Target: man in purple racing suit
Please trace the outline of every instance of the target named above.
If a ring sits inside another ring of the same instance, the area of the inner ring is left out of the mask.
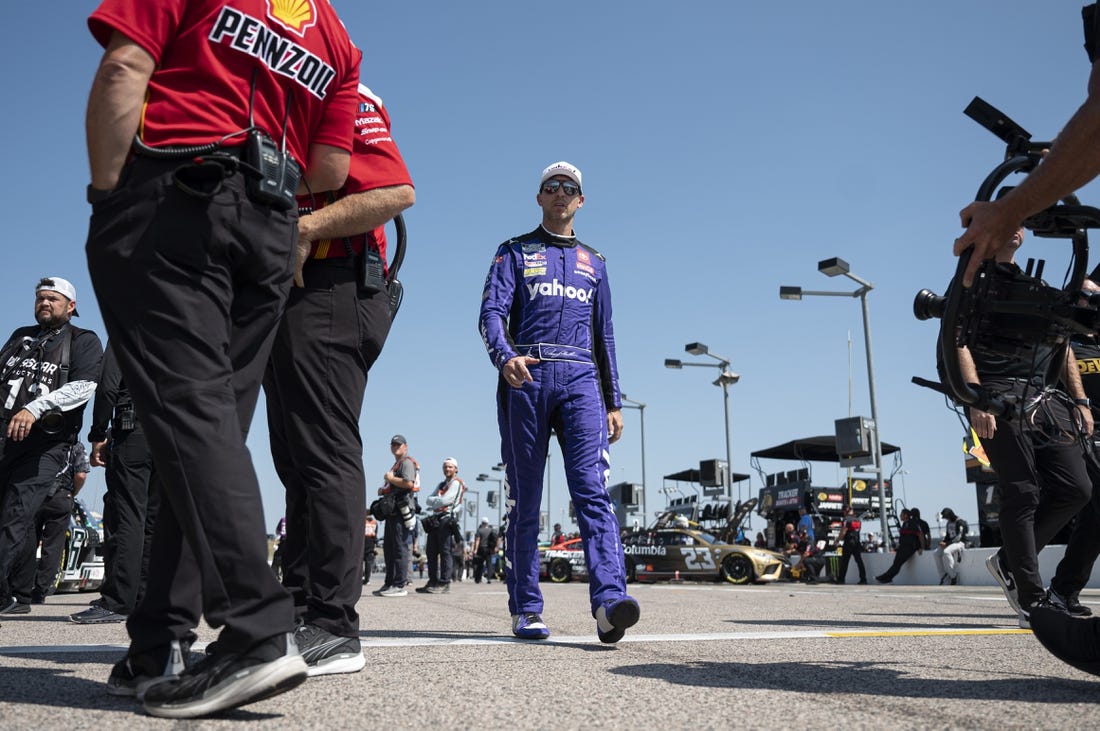
[[[542,226],[499,246],[486,281],[480,313],[480,330],[491,360],[500,373],[498,392],[498,417],[506,475],[507,525],[505,535],[506,582],[514,636],[526,639],[546,639],[550,633],[542,618],[543,600],[539,585],[538,535],[543,473],[551,429],[556,432],[563,451],[567,481],[584,545],[592,610],[601,642],[616,643],[639,618],[639,604],[626,594],[624,560],[617,521],[607,490],[610,445],[621,437],[622,421],[608,281],[603,256],[576,239],[572,227],[574,215],[583,204],[580,170],[560,161],[543,170],[536,200],[543,212]]]

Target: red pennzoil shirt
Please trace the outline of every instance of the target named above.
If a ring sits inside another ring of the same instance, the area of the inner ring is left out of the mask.
[[[380,98],[361,83],[358,87],[358,103],[354,123],[355,133],[349,172],[345,185],[335,196],[337,198],[378,188],[412,184],[411,178],[398,148],[391,135],[389,116]],[[311,258],[324,259],[347,256],[347,250],[342,239],[322,239],[313,243]],[[348,238],[355,254],[362,253],[364,238],[369,238],[370,248],[378,250],[384,259],[386,254],[386,242],[383,226],[367,234]],[[324,206],[325,195],[299,197],[300,205],[317,209]]]
[[[287,149],[307,168],[310,144],[324,144],[350,151],[352,139],[348,133],[357,103],[358,72],[361,53],[351,42],[343,25],[327,0],[104,0],[87,21],[94,38],[106,48],[114,30],[130,39],[151,55],[157,65],[150,81],[139,134],[143,142],[154,147],[207,144],[248,127],[251,96],[254,124],[277,141],[281,139],[286,119]],[[228,145],[243,144],[244,134],[225,140]]]

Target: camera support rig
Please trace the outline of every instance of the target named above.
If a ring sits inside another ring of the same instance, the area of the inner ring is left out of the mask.
[[[1038,282],[1044,263],[1040,260],[1034,281],[1026,284],[999,276],[993,260],[983,262],[971,287],[962,287],[962,276],[973,254],[972,247],[961,253],[955,275],[942,299],[923,289],[914,300],[914,315],[919,319],[941,318],[938,345],[942,384],[915,377],[912,382],[944,393],[957,402],[1010,419],[1016,405],[1010,400],[966,382],[955,354],[957,348],[1007,347],[1042,343],[1059,348],[1067,348],[1070,334],[1095,334],[1100,321],[1095,297],[1085,305],[1078,304],[1088,262],[1088,228],[1100,228],[1100,209],[1081,205],[1073,194],[1024,221],[1023,226],[1037,237],[1070,239],[1072,244],[1072,266],[1066,287],[1059,289]],[[1030,133],[984,100],[975,97],[963,112],[1006,143],[1005,160],[992,170],[979,187],[976,201],[989,201],[1008,192],[1011,187],[997,189],[1011,174],[1032,172],[1053,143],[1031,141]],[[1031,275],[1033,261],[1028,261],[1027,273]]]

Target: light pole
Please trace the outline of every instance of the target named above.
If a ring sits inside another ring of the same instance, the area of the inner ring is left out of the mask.
[[[496,482],[498,485],[497,494],[498,522],[497,526],[499,531],[501,524],[502,506],[504,498],[502,490],[503,479],[492,477],[486,473],[481,473],[475,479],[480,482]],[[495,470],[503,469],[502,465],[499,464],[491,469]]]
[[[858,297],[861,303],[865,343],[871,415],[873,425],[873,450],[880,502],[879,508],[881,529],[885,548],[889,550],[889,539],[882,453],[875,387],[867,294],[874,289],[873,284],[851,273],[849,264],[838,256],[818,262],[818,270],[831,278],[842,274],[860,285],[856,290],[849,292],[804,290],[800,287],[792,286],[780,286],[780,298],[788,300],[801,300],[803,296],[833,296],[854,298]]]
[[[633,408],[639,410],[640,414],[641,461],[642,481],[642,513],[643,527],[645,527],[646,513],[646,493],[647,489],[646,476],[645,443],[645,429],[644,412],[646,407],[646,403],[634,400],[627,397],[625,393],[620,393],[620,397],[623,404],[624,408]]]
[[[471,511],[476,515],[478,511],[479,502],[480,498],[479,491],[466,489],[466,495],[474,495],[475,499],[471,502],[467,499],[464,507],[465,509],[463,515],[463,536],[464,540],[467,533],[467,527],[466,518],[470,513]]]
[[[664,364],[666,368],[675,369],[680,369],[685,366],[698,367],[714,367],[720,369],[720,373],[713,385],[722,387],[724,398],[726,471],[724,475],[727,487],[728,496],[732,502],[732,466],[730,441],[729,396],[728,387],[739,381],[740,375],[730,370],[730,361],[726,358],[710,352],[708,346],[702,343],[696,342],[685,345],[685,352],[694,355],[706,355],[717,360],[717,363],[686,363],[678,359],[665,359]],[[740,501],[740,493],[737,500]]]

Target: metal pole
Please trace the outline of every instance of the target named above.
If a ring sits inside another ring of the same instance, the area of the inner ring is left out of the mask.
[[[645,425],[644,417],[645,403],[639,407],[641,423],[641,442],[642,464],[642,523],[641,528],[646,528],[646,512],[647,502],[646,498],[647,486],[646,476]]]
[[[732,488],[733,487],[732,474],[732,467],[730,437],[730,425],[729,402],[728,384],[723,382],[725,427],[725,448],[727,460],[726,479],[728,496],[732,504],[733,501]],[[729,366],[729,362],[724,362],[721,366],[723,374]],[[740,494],[737,499],[740,500]]]
[[[880,523],[883,537],[884,547],[888,552],[890,546],[887,517],[887,504],[886,500],[882,449],[880,435],[880,426],[877,413],[877,404],[875,388],[868,305],[866,296],[870,288],[865,286],[860,294],[864,329],[871,413],[874,424],[874,452],[877,478],[879,487],[880,507]]]

